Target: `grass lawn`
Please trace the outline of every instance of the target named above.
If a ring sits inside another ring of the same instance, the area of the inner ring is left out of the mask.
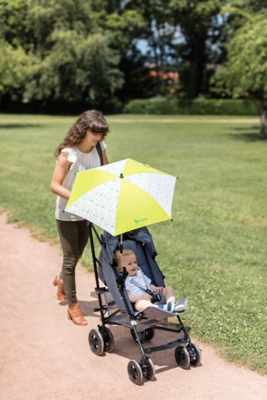
[[[222,120],[223,117],[214,118],[214,123],[197,122],[157,123],[152,119],[163,119],[168,116],[127,116],[106,117],[112,129],[106,140],[108,157],[110,162],[130,157],[178,177],[173,207],[173,221],[154,225],[150,227],[159,256],[157,260],[166,277],[166,283],[173,286],[178,298],[189,297],[189,308],[182,319],[190,326],[190,334],[200,340],[218,347],[227,359],[246,365],[252,369],[267,373],[267,354],[265,344],[267,340],[267,271],[266,252],[267,242],[266,187],[267,183],[266,166],[267,142],[257,140],[258,126],[257,117],[253,123],[216,123],[216,119]],[[10,211],[10,221],[21,221],[45,237],[58,242],[54,217],[55,197],[50,191],[50,183],[55,163],[53,152],[74,121],[74,117],[28,116],[2,115],[0,117],[0,163],[1,177],[0,208]],[[116,122],[117,118],[126,119],[151,119],[151,122],[140,123]],[[92,260],[88,247],[81,261],[88,266]],[[195,120],[191,115],[185,118]]]

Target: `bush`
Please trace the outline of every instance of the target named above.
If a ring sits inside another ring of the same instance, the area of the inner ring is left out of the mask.
[[[126,111],[127,112],[131,114],[144,114],[146,113],[145,108],[146,104],[148,100],[134,99],[136,100],[133,100],[129,103],[127,105],[125,109]]]
[[[177,105],[177,100],[175,99],[169,99],[162,97],[158,96],[158,97],[151,98],[147,101],[145,106],[145,110],[147,114],[177,114],[178,110]]]
[[[259,113],[257,108],[254,103],[246,99],[245,100],[239,99],[206,99],[202,96],[200,96],[196,99],[191,100],[187,99],[170,99],[158,96],[153,98],[143,100],[139,99],[133,100],[126,106],[126,112],[133,114],[156,114],[185,115],[244,115],[242,116],[251,115],[258,115]]]

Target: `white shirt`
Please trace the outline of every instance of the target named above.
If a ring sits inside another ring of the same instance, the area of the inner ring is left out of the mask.
[[[151,290],[150,288],[151,280],[146,276],[142,273],[140,269],[137,269],[136,275],[134,276],[127,276],[126,280],[125,281],[125,285],[126,289],[130,292],[131,295],[141,295],[145,293],[146,293],[146,291],[139,288],[132,283],[131,280],[134,278],[135,281],[143,287]]]
[[[100,158],[96,147],[89,153],[84,153],[80,151],[75,147],[65,148],[61,151],[68,154],[67,160],[72,163],[63,181],[62,186],[70,190],[71,192],[75,179],[75,173],[83,171],[101,166]],[[74,214],[68,212],[64,212],[66,206],[68,201],[57,195],[56,204],[56,208],[55,215],[56,219],[63,221],[79,221],[84,219]],[[100,145],[103,152],[106,148],[105,142],[100,141]]]

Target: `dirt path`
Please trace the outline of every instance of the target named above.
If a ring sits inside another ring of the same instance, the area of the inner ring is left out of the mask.
[[[171,399],[202,400],[267,400],[267,378],[248,370],[230,365],[216,356],[212,349],[200,344],[203,356],[203,362],[199,367],[186,370],[179,369],[175,362],[172,349],[164,352],[154,353],[152,358],[156,367],[156,378],[152,381],[147,381],[141,386],[137,386],[129,381],[127,373],[127,364],[130,359],[140,360],[139,349],[133,341],[128,330],[122,327],[111,327],[115,340],[114,352],[101,357],[95,356],[89,349],[87,338],[90,329],[98,327],[99,317],[93,313],[93,309],[97,304],[93,289],[95,285],[93,274],[89,274],[80,266],[77,271],[77,286],[81,307],[89,322],[87,327],[76,326],[66,319],[66,306],[61,306],[56,298],[52,280],[59,269],[61,262],[60,250],[44,242],[39,242],[32,238],[26,229],[19,229],[14,225],[6,224],[6,214],[0,214],[0,254],[1,276],[0,284],[1,302],[0,330],[1,334],[1,355],[0,374],[1,400],[44,400],[51,399],[92,400],[109,399],[113,400],[152,399],[162,400]],[[152,341],[154,345],[161,343],[165,332],[158,332]],[[172,334],[167,338],[172,340]]]

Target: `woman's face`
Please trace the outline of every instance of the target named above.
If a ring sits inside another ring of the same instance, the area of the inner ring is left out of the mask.
[[[101,133],[97,133],[89,131],[88,130],[85,136],[85,139],[89,145],[93,146],[94,147],[96,146],[98,142],[102,139],[102,135]]]

